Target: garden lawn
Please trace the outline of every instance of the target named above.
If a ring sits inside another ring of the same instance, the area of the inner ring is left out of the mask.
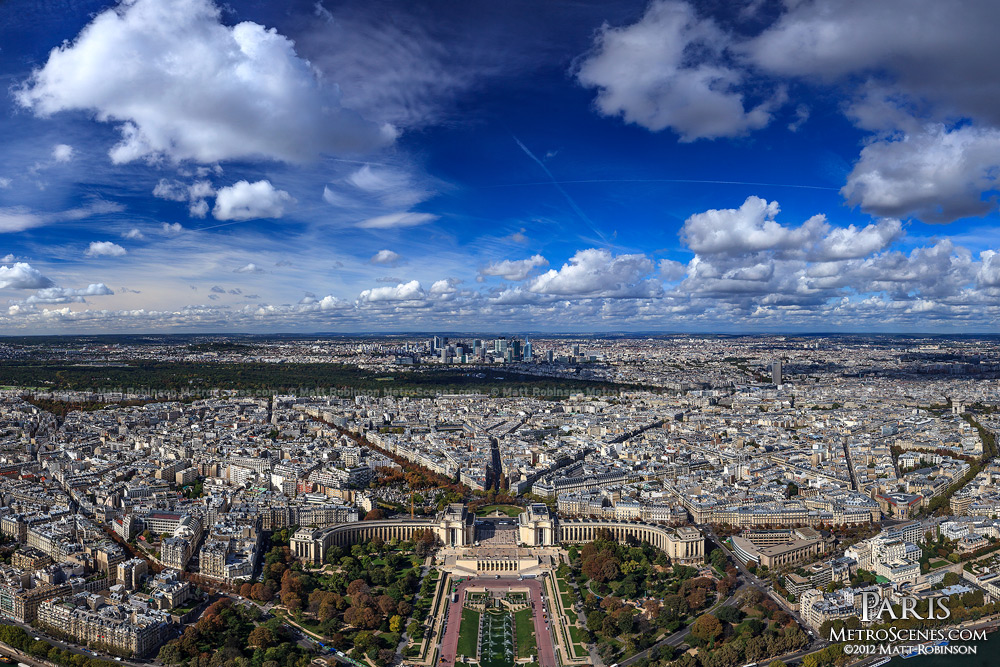
[[[457,651],[458,655],[473,658],[477,655],[477,646],[479,634],[479,624],[480,612],[469,609],[463,609],[462,613],[457,646]]]
[[[514,613],[517,654],[519,658],[526,658],[537,654],[537,646],[536,642],[531,608],[526,608]]]

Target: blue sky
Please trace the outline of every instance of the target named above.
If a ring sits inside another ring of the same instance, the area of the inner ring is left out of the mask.
[[[974,1],[947,8],[925,0],[866,2],[422,2],[212,2],[208,0],[132,0],[121,2],[7,0],[0,27],[0,73],[7,92],[0,110],[3,153],[0,169],[0,328],[5,333],[264,331],[530,330],[535,331],[996,331],[1000,290],[996,198],[1000,164],[1000,84],[992,71],[1000,46],[990,28],[1000,21],[1000,6]]]

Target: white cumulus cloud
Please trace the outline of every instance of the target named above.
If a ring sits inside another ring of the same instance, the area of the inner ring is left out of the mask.
[[[241,180],[230,186],[224,187],[218,190],[214,207],[212,213],[215,218],[221,220],[246,220],[262,218],[281,218],[284,214],[285,206],[293,204],[295,200],[286,192],[275,188],[267,179],[251,183],[245,180]]]
[[[656,131],[670,128],[679,134],[682,141],[741,135],[769,124],[772,106],[784,100],[784,93],[779,88],[772,98],[748,110],[739,88],[745,77],[740,71],[726,64],[725,49],[730,39],[711,19],[699,17],[689,4],[675,0],[658,0],[650,4],[640,22],[624,27],[603,27],[597,36],[593,50],[580,64],[576,72],[578,80],[583,86],[598,88],[596,107],[605,115],[623,117],[625,121]]]
[[[10,266],[0,266],[0,288],[25,289],[39,289],[51,287],[53,282],[28,263],[18,262]]]
[[[65,144],[58,144],[53,148],[52,157],[57,163],[65,163],[72,160],[75,152],[72,146]]]
[[[324,153],[364,151],[393,141],[395,129],[371,123],[341,106],[337,86],[319,80],[308,62],[297,56],[293,42],[276,31],[247,20],[230,27],[221,22],[221,10],[210,0],[129,0],[96,15],[75,39],[52,49],[47,60],[16,93],[17,102],[42,116],[73,110],[91,111],[98,121],[118,123],[123,139],[109,151],[115,163],[163,157],[211,163],[222,160],[258,157],[293,162],[313,159]]]
[[[548,260],[539,254],[536,254],[529,258],[521,260],[505,260],[491,264],[482,270],[481,274],[485,276],[496,276],[513,281],[521,281],[526,279],[534,268],[548,265]]]
[[[413,280],[406,283],[401,283],[395,286],[380,287],[362,291],[358,299],[363,302],[398,301],[406,301],[415,300],[423,298],[424,293],[418,280]]]
[[[654,296],[661,290],[657,282],[646,278],[654,269],[653,262],[643,254],[634,254],[613,256],[609,250],[592,248],[576,252],[559,270],[552,269],[532,280],[528,285],[529,291],[539,294],[582,297],[621,297]]]
[[[760,197],[749,196],[739,209],[712,209],[690,216],[685,222],[681,231],[681,238],[693,252],[705,254],[740,254],[768,249],[800,249],[819,238],[828,228],[823,215],[814,216],[797,228],[784,227],[773,219],[781,211],[777,201],[768,202]]]
[[[904,133],[875,141],[865,147],[841,191],[850,204],[857,205],[867,212],[887,216],[916,216],[926,222],[948,222],[965,216],[981,216],[996,208],[996,200],[984,198],[982,193],[1000,188],[1000,129],[966,126],[950,130],[940,124],[934,124],[913,133]]]
[[[236,273],[247,273],[251,274],[262,273],[265,271],[264,270],[252,262],[233,270]],[[217,291],[215,286],[213,286],[212,291],[215,292]],[[240,293],[231,291],[231,293]]]
[[[43,288],[20,303],[33,305],[42,304],[86,303],[86,296],[107,296],[115,293],[103,283],[93,283],[82,289],[58,287]]]
[[[402,258],[398,253],[387,249],[382,249],[370,258],[370,263],[374,264],[391,266],[395,266],[399,264]]]
[[[88,257],[99,257],[103,256],[116,257],[124,256],[127,252],[125,248],[115,243],[108,241],[95,241],[90,243],[89,247],[84,254]]]

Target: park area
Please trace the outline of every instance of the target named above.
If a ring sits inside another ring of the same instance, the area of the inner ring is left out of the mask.
[[[448,615],[454,621],[448,625],[442,644],[441,663],[447,667],[511,667],[515,665],[527,667],[555,667],[556,663],[551,637],[540,614],[542,589],[537,581],[503,581],[474,579],[459,583],[456,599],[451,600]]]

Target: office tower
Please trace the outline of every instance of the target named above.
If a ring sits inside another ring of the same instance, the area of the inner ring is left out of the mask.
[[[554,351],[549,349],[546,353],[546,359],[547,363],[553,363],[554,361]]]
[[[521,341],[517,339],[513,339],[511,342],[511,359],[514,361],[520,361],[522,357]]]
[[[572,349],[572,354],[575,358],[580,356],[580,345],[578,344],[573,344]]]
[[[774,360],[771,366],[772,380],[773,384],[778,385],[782,384],[782,364],[780,360]]]
[[[526,341],[524,345],[524,350],[523,357],[524,361],[528,362],[532,361],[533,355],[532,349],[532,345],[530,341]]]

